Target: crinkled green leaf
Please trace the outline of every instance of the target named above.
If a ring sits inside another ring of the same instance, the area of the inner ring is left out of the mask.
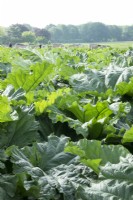
[[[50,64],[46,62],[42,62],[44,63],[38,63],[32,66],[31,65],[30,71],[26,71],[26,70],[19,69],[16,71],[9,74],[8,75],[7,79],[5,80],[5,84],[11,84],[13,85],[15,89],[22,88],[27,92],[28,92],[35,89],[42,81],[47,80],[48,80],[48,76],[49,76],[52,70],[53,66]]]
[[[129,102],[124,103],[120,102],[117,102],[110,104],[109,107],[113,112],[115,114],[126,114],[130,112],[131,108],[131,106]]]
[[[83,185],[89,186],[93,177],[93,175],[90,169],[80,164],[77,165],[76,162],[75,164],[65,165],[61,165],[57,167],[50,170],[49,174],[51,174],[56,181],[56,187],[59,192],[63,194],[64,200],[70,200],[68,199],[75,200],[76,200],[76,189],[80,184]]]
[[[127,84],[127,82],[122,82],[117,85],[116,88],[118,94],[123,95],[127,94],[127,95],[132,97],[133,95],[133,78],[130,78],[130,80]]]
[[[65,152],[68,152],[79,156],[80,157],[80,161],[90,167],[98,174],[99,172],[99,165],[104,165],[108,162],[114,163],[118,163],[120,159],[120,156],[126,157],[126,156],[129,152],[127,149],[120,145],[101,145],[101,143],[100,141],[92,140],[82,139],[78,141],[80,142],[75,143],[71,143],[73,142],[68,143],[65,149]]]
[[[72,112],[76,117],[77,119],[83,123],[85,119],[84,118],[84,110],[76,101],[74,102],[73,102],[71,106],[68,107],[68,110]]]
[[[15,198],[16,187],[17,185],[16,186],[17,181],[16,183],[17,180],[15,176],[13,175],[4,175],[0,174],[0,199],[3,200],[14,200]]]
[[[68,141],[68,138],[66,137],[60,137],[60,138],[56,136],[49,136],[48,138],[48,142],[40,143],[34,143],[32,148],[27,146],[20,150],[17,148],[13,148],[12,155],[12,161],[18,165],[24,169],[24,168],[26,165],[35,168],[33,167],[38,167],[44,171],[47,171],[61,164],[66,164],[70,162],[74,157],[74,156],[68,153],[64,153],[64,149],[65,145]],[[30,171],[32,170],[31,168]]]
[[[21,57],[16,57],[15,60],[12,61],[12,65],[13,65],[12,71],[15,71],[19,69],[26,70],[28,71],[30,66],[34,63],[29,59],[25,59]]]
[[[5,79],[7,76],[7,74],[11,72],[11,64],[10,63],[6,63],[0,62],[0,77],[1,79]]]
[[[75,129],[77,134],[80,134],[87,138],[88,134],[90,138],[98,138],[101,133],[102,133],[103,125],[104,125],[106,120],[109,120],[110,115],[113,113],[111,109],[110,109],[107,101],[101,102],[97,102],[96,106],[89,103],[83,107],[75,101],[70,105],[66,105],[62,107],[60,105],[61,110],[60,110],[56,107],[53,105],[48,108],[49,116],[52,120],[55,123],[59,121],[62,122],[68,122],[69,126],[74,129]],[[72,113],[75,117],[71,116],[65,112],[67,110]],[[64,109],[65,106],[65,111],[63,111]]]
[[[71,200],[76,200],[76,187],[77,189],[79,185],[82,185],[89,186],[93,177],[92,171],[88,168],[82,165],[77,165],[76,163],[74,164],[66,165],[62,164],[56,167],[55,167],[46,173],[42,176],[31,176],[32,180],[33,181],[26,181],[24,182],[24,186],[27,191],[31,190],[33,188],[38,185],[38,187],[40,190],[38,196],[36,192],[36,194],[35,197],[40,200],[46,199],[47,200],[55,199],[56,200],[62,199],[66,200],[73,199]],[[33,196],[33,191],[31,191],[31,196]],[[34,173],[38,172],[34,170]]]
[[[112,114],[113,113],[111,109],[110,110],[109,105],[107,101],[102,101],[104,102],[97,102],[96,105],[92,105],[91,103],[86,104],[83,108],[77,104],[79,106],[78,113],[75,109],[75,106],[74,109],[72,109],[73,107],[68,108],[69,111],[71,108],[71,112],[78,114],[77,116],[79,120],[83,120],[80,122],[83,122],[82,127],[88,129],[88,134],[89,138],[94,139],[98,138],[102,133],[104,124],[105,124],[107,120],[108,122],[110,118],[109,118]],[[80,110],[80,114],[79,116],[79,112]]]
[[[91,179],[86,180],[85,174],[92,172],[83,165],[77,166],[73,165],[75,162],[75,156],[64,152],[64,148],[67,141],[68,143],[68,138],[64,137],[59,138],[55,136],[51,136],[48,138],[48,142],[42,143],[34,143],[32,147],[25,147],[21,149],[17,147],[12,147],[8,148],[6,152],[11,158],[12,163],[14,163],[14,173],[18,175],[24,173],[30,175],[30,180],[27,178],[23,183],[25,189],[33,195],[31,191],[28,191],[32,188],[37,187],[40,192],[36,193],[36,198],[41,200],[44,199],[50,200],[53,198],[58,199],[61,195],[65,196],[66,200],[68,199],[68,196],[71,197],[75,195],[74,192],[75,191],[74,187],[72,188],[72,181],[79,185],[81,182],[85,184],[89,184]]]
[[[53,123],[57,123],[59,121],[63,123],[64,122],[68,122],[69,126],[75,130],[76,130],[76,133],[79,134],[84,135],[82,136],[87,137],[88,135],[88,126],[85,122],[84,124],[78,120],[75,120],[69,117],[65,114],[66,113],[60,110],[56,107],[53,105],[54,106],[50,106],[48,111],[50,119],[51,119]]]
[[[102,119],[105,119],[111,115],[112,113],[111,109],[110,109],[107,101],[103,101],[105,102],[97,102],[97,104],[95,105],[90,104],[90,103],[85,106],[84,105],[85,113],[85,121],[88,121],[94,118],[98,119],[96,120],[98,121]]]
[[[126,131],[123,137],[122,142],[122,143],[133,142],[133,126],[128,130]]]
[[[7,87],[2,94],[2,96],[5,96],[9,98],[7,99],[19,101],[20,100],[26,100],[25,96],[23,95],[25,95],[25,91],[21,88],[19,88],[19,89],[15,91],[14,87],[12,85],[8,85]]]
[[[69,82],[72,87],[77,91],[79,92],[92,91],[104,92],[106,88],[104,82],[104,78],[105,78],[103,73],[101,72],[95,71],[97,70],[91,70],[90,68],[86,74],[82,73],[78,74],[76,74],[70,77],[70,81]]]
[[[9,122],[5,128],[5,133],[4,131],[1,135],[0,133],[0,147],[8,146],[12,145],[16,145],[22,147],[29,144],[37,139],[37,134],[38,124],[35,120],[34,114],[32,110],[34,109],[31,107],[20,107],[22,108],[18,108],[17,110],[19,117],[19,119],[14,122]]]
[[[129,80],[133,75],[133,67],[126,67],[122,68],[117,66],[111,65],[108,66],[110,67],[105,68],[101,71],[100,71],[94,69],[90,69],[88,70],[84,73],[76,74],[70,77],[70,81],[69,82],[70,84],[76,91],[81,92],[94,91],[98,91],[99,93],[104,92],[109,88],[115,88],[115,86],[124,81],[126,82],[130,81]]]
[[[0,169],[4,169],[5,167],[5,163],[7,159],[7,157],[4,151],[4,150],[1,149],[0,152]]]
[[[88,199],[97,200],[104,200],[108,199],[119,200],[117,199],[126,200],[132,200],[133,198],[133,164],[132,166],[133,160],[133,156],[131,155],[130,155],[125,158],[121,158],[119,163],[115,164],[108,163],[103,167],[101,167],[101,173],[99,179],[100,180],[96,183],[92,183],[91,187],[82,187],[80,186],[77,191],[77,199],[88,200]]]
[[[36,113],[39,115],[44,112],[47,108],[48,107],[54,104],[57,98],[58,100],[59,96],[60,98],[66,95],[67,95],[67,93],[71,90],[68,88],[64,88],[66,89],[59,89],[48,94],[47,95],[47,100],[43,100],[35,102],[35,105]]]
[[[32,63],[41,62],[43,61],[43,57],[41,53],[37,50],[33,48],[28,48],[26,49],[21,49],[22,56],[24,59],[25,60],[29,59]]]
[[[17,120],[18,118],[17,112],[14,110],[14,112],[11,106],[10,107],[10,102],[6,96],[0,96],[0,122],[5,122]]]
[[[105,84],[107,88],[111,87],[113,88],[120,83],[124,81],[127,82],[129,81],[129,77],[130,79],[133,75],[133,67],[127,67],[123,68],[116,66],[110,65],[107,69],[105,77]]]

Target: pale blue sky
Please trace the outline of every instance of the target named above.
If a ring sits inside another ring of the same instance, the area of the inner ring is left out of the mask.
[[[77,25],[89,22],[102,22],[106,24],[127,25],[133,25],[133,0],[0,0],[0,26],[8,26],[12,24],[19,23],[27,23],[40,28],[44,27],[49,24],[72,24]]]

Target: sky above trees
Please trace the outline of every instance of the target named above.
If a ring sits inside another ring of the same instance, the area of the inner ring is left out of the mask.
[[[49,24],[72,24],[76,25],[83,24],[89,22],[102,22],[106,24],[125,25],[133,25],[132,0],[0,0],[0,26],[10,26],[11,24],[22,23],[30,24],[34,26],[42,28]]]

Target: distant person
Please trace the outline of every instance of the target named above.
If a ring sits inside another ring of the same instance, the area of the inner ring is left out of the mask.
[[[9,43],[9,47],[12,48],[12,43]]]
[[[42,48],[42,46],[43,45],[39,44],[39,48]]]

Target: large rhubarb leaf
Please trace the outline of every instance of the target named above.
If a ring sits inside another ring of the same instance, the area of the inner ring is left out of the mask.
[[[62,122],[62,123],[67,122],[68,122],[69,126],[75,130],[76,130],[76,133],[79,134],[83,135],[85,137],[89,136],[88,135],[88,127],[86,123],[84,123],[80,122],[77,118],[76,120],[71,118],[72,117],[67,116],[66,113],[58,109],[56,106],[52,105],[53,106],[50,106],[48,111],[50,119],[51,119],[53,123]]]
[[[117,199],[126,200],[132,200],[133,198],[133,164],[132,166],[133,160],[133,156],[131,155],[130,155],[125,158],[120,157],[120,162],[116,164],[107,163],[104,167],[101,167],[101,175],[100,173],[99,181],[96,183],[92,183],[91,187],[89,188],[88,186],[87,188],[83,187],[80,186],[77,191],[77,200],[81,200],[79,199],[86,200],[90,199],[93,200],[104,200],[108,199],[119,200]]]
[[[100,165],[104,165],[108,162],[114,163],[118,163],[120,159],[120,156],[126,157],[129,152],[129,151],[122,146],[120,145],[101,145],[101,141],[83,139],[78,142],[72,143],[73,142],[68,143],[65,149],[65,152],[68,152],[79,156],[80,158],[80,162],[81,162],[90,167],[97,173],[99,173],[99,167]]]
[[[128,130],[126,131],[123,137],[122,142],[125,143],[129,142],[133,142],[133,126]]]
[[[34,143],[32,147],[25,147],[21,149],[17,147],[13,146],[8,148],[6,152],[10,157],[11,155],[11,160],[14,164],[14,173],[18,175],[18,178],[20,175],[27,174],[27,179],[22,183],[26,191],[40,200],[45,199],[49,200],[52,199],[59,199],[63,194],[64,200],[68,200],[68,196],[74,199],[75,193],[74,194],[75,189],[72,187],[72,183],[78,186],[81,182],[84,185],[89,185],[90,181],[89,176],[91,176],[92,172],[91,170],[82,165],[77,165],[76,159],[73,155],[64,152],[64,148],[67,141],[68,143],[68,138],[64,137],[49,136],[48,142],[42,143]],[[29,191],[34,187],[38,187],[38,193],[34,194],[34,191]],[[85,178],[88,174],[88,179]],[[29,177],[30,175],[30,181]]]
[[[33,111],[33,107],[22,107],[17,109],[17,112],[19,116],[19,119],[14,122],[10,122],[6,125],[4,131],[0,135],[0,147],[8,146],[12,145],[16,145],[22,147],[26,145],[31,144],[31,142],[36,140],[37,138],[37,134],[38,124],[35,120],[34,114]]]
[[[13,111],[12,107],[10,106],[10,102],[6,96],[0,96],[0,122],[4,122],[13,121],[18,119],[18,115],[16,111]]]
[[[49,113],[49,117],[52,119],[53,123],[55,123],[59,121],[62,122],[68,122],[68,123],[71,128],[75,129],[77,134],[80,134],[86,137],[88,136],[93,139],[98,138],[99,136],[102,132],[103,127],[107,120],[108,122],[110,118],[110,115],[113,113],[111,109],[110,109],[107,101],[99,102],[96,103],[96,105],[92,105],[91,103],[86,104],[85,106],[81,106],[77,101],[71,102],[71,98],[66,98],[68,99],[68,103],[67,103],[64,101],[63,100],[64,104],[58,101],[57,106],[61,108],[59,109],[54,105],[50,106],[47,111]]]
[[[70,77],[70,81],[69,82],[72,87],[77,91],[79,92],[92,91],[104,92],[106,89],[104,82],[104,77],[105,79],[104,73],[100,72],[99,72],[96,70],[90,70],[92,69],[88,70],[86,74],[84,73],[77,74],[73,75]]]
[[[48,76],[49,76],[52,70],[53,66],[50,64],[46,62],[44,62],[42,63],[36,64],[30,67],[31,70],[30,71],[19,69],[18,70],[13,72],[9,74],[8,75],[7,79],[6,79],[4,84],[6,85],[11,84],[13,85],[15,89],[22,88],[27,92],[28,92],[35,89],[41,82],[45,80],[45,81],[48,80]]]
[[[98,93],[104,92],[109,88],[115,88],[115,86],[124,81],[126,82],[130,81],[129,80],[133,75],[133,67],[126,67],[122,68],[117,66],[111,65],[110,65],[106,68],[102,69],[102,71],[99,71],[94,69],[90,69],[86,71],[79,74],[75,74],[71,76],[69,82],[70,84],[73,88],[74,89],[79,92],[96,91],[100,92]]]
[[[110,65],[106,70],[105,80],[105,84],[107,88],[111,87],[113,88],[118,84],[124,81],[127,82],[129,81],[129,77],[130,79],[133,75],[133,66],[131,67],[126,67],[122,68],[117,66]]]
[[[32,63],[41,62],[45,59],[44,58],[42,54],[37,50],[33,48],[28,48],[26,49],[21,49],[22,57],[25,61],[26,60],[29,59]]]
[[[13,175],[4,175],[0,174],[0,199],[3,200],[12,200],[16,199],[15,196],[16,189],[17,183],[16,185],[17,181],[17,180],[15,176]]]
[[[0,169],[4,169],[5,167],[5,161],[7,160],[7,156],[5,154],[4,150],[1,149],[0,152]]]
[[[19,88],[19,89],[15,91],[14,87],[12,85],[8,85],[7,87],[2,94],[2,96],[5,96],[9,98],[7,99],[19,101],[20,100],[26,100],[25,96],[23,95],[25,95],[25,91],[21,88]]]
[[[11,72],[11,64],[9,63],[4,63],[0,62],[0,77],[1,79],[5,79],[7,76],[7,74]]]
[[[125,94],[132,97],[133,95],[133,78],[130,78],[130,80],[127,84],[127,82],[123,82],[119,83],[116,87],[117,92],[121,95],[125,95]]]
[[[21,167],[23,167],[27,165],[31,166],[32,168],[37,167],[38,167],[44,171],[47,171],[61,164],[66,164],[70,162],[75,156],[72,155],[68,153],[64,153],[64,149],[65,145],[68,141],[68,138],[66,137],[61,137],[59,138],[55,136],[49,136],[48,138],[48,142],[42,143],[34,143],[32,148],[27,146],[20,150],[17,148],[13,149],[12,154],[12,161],[16,163],[18,165],[20,164]],[[29,169],[30,171],[33,169]]]
[[[36,112],[38,115],[42,114],[47,108],[48,107],[54,104],[57,98],[58,100],[59,96],[61,99],[62,97],[67,95],[68,92],[69,94],[70,89],[68,88],[62,88],[64,89],[59,89],[50,93],[46,95],[47,100],[43,100],[35,102],[35,106]]]

